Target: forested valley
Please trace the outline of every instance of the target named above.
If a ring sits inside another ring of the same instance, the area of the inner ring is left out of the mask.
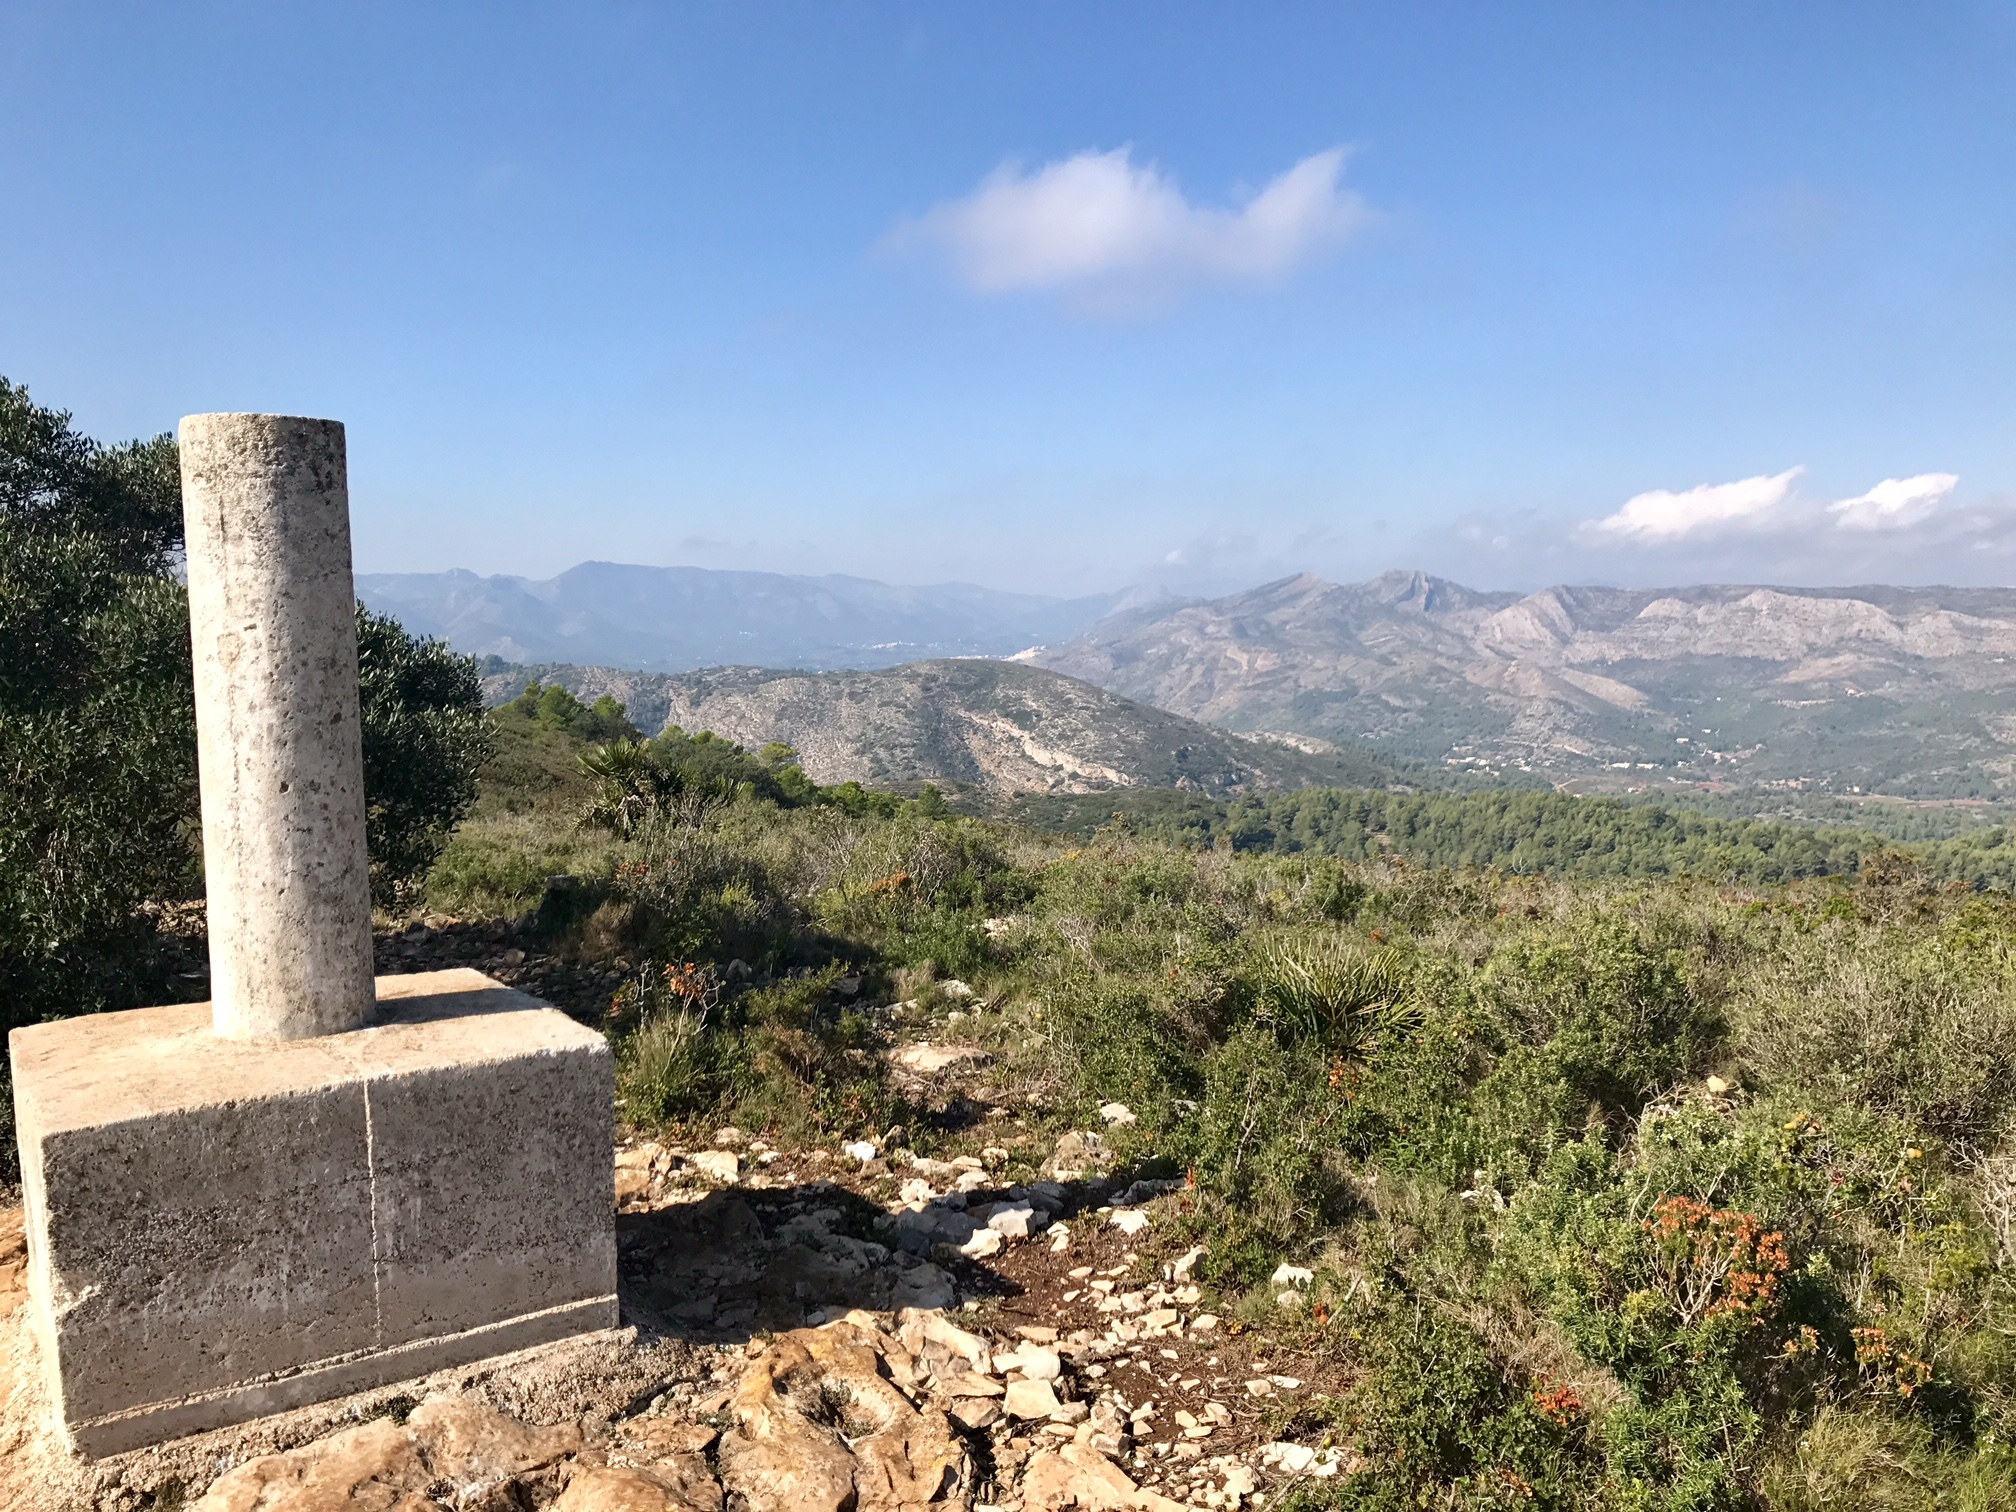
[[[1907,828],[1932,830],[1939,839],[1897,838],[1898,820],[1883,813],[1889,831],[1728,816],[1650,801],[1528,790],[1445,793],[1305,789],[1222,801],[1175,791],[1019,796],[999,811],[1031,827],[1088,836],[1108,824],[1184,846],[1323,855],[1354,861],[1392,858],[1427,866],[1570,878],[1655,878],[1688,875],[1733,882],[1767,883],[1822,876],[1853,876],[1868,867],[1906,867],[1942,881],[2006,888],[2016,883],[2016,835],[2003,825],[1947,826],[1925,821]]]

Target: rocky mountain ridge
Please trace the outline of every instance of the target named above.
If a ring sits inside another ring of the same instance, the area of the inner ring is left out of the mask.
[[[1613,783],[1662,781],[1780,783],[1954,797],[1998,795],[2013,784],[2016,749],[2016,590],[1876,587],[1809,589],[1733,585],[1657,590],[1555,587],[1531,595],[1479,592],[1417,571],[1341,586],[1304,574],[1221,599],[1157,605],[1115,613],[1070,642],[1035,652],[1030,660],[1157,706],[1234,729],[1297,732],[1334,741],[1367,740],[1401,756],[1487,771],[1525,770],[1562,778],[1605,773]]]
[[[609,694],[624,703],[633,722],[652,733],[674,724],[690,731],[709,730],[751,748],[779,739],[797,749],[807,773],[822,784],[854,780],[880,785],[932,780],[981,786],[1003,793],[1085,793],[1135,787],[1172,787],[1220,795],[1260,788],[1387,785],[1407,781],[1407,773],[1391,762],[1306,739],[1294,743],[1243,736],[1168,713],[1041,668],[993,659],[930,660],[877,671],[787,672],[737,666],[671,676],[589,667],[515,667],[486,677],[484,694],[494,705],[515,696],[531,678],[560,683],[583,700]]]

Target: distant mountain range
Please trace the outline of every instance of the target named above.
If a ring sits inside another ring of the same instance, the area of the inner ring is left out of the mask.
[[[931,780],[978,785],[1003,793],[1088,793],[1139,787],[1173,787],[1222,797],[1255,789],[1319,786],[1382,787],[1419,780],[1405,765],[1359,751],[1332,751],[1322,741],[1285,742],[1237,735],[1139,703],[1044,669],[1012,662],[962,659],[925,661],[878,671],[783,672],[737,667],[674,676],[575,666],[515,666],[486,676],[484,693],[493,706],[515,696],[531,678],[560,683],[585,700],[608,693],[625,704],[634,723],[653,734],[673,723],[691,731],[710,730],[752,748],[777,739],[796,747],[807,773],[822,784],[853,780],[882,785]]]
[[[360,577],[359,594],[409,626],[501,660],[688,674],[713,666],[744,669],[638,690],[632,709],[667,710],[740,737],[776,727],[828,770],[902,772],[984,772],[995,757],[962,745],[995,700],[1035,686],[917,668],[950,657],[1013,658],[1133,700],[1120,724],[1140,737],[1125,760],[1112,759],[1084,693],[1044,695],[1008,719],[1051,755],[1015,769],[1017,783],[1074,782],[1066,755],[1149,782],[1153,749],[1213,751],[1214,787],[1309,778],[1191,725],[1151,727],[1139,704],[1222,730],[1316,741],[1367,765],[1367,781],[1431,781],[1433,773],[1611,789],[1733,787],[1956,800],[2016,798],[2016,590],[1870,587],[1810,589],[1740,585],[1651,590],[1557,587],[1531,594],[1479,591],[1414,571],[1343,586],[1303,574],[1215,600],[1113,595],[1064,600],[952,584],[907,589],[863,579],[585,564],[546,582],[458,573]],[[796,682],[775,673],[901,668],[902,678]]]
[[[1297,732],[1481,773],[1530,772],[1612,786],[1671,783],[1816,784],[1825,789],[1937,797],[1993,797],[2016,791],[2016,590],[1710,586],[1653,591],[1557,587],[1533,594],[1479,592],[1420,573],[1390,573],[1362,584],[1338,585],[1304,574],[1224,598],[1121,609],[1069,642],[1036,652],[1035,662],[1182,715],[1235,729]]]
[[[569,662],[672,672],[729,664],[818,669],[883,667],[935,656],[1007,656],[1033,645],[1069,640],[1122,602],[1121,594],[1065,599],[1009,593],[963,584],[906,587],[839,575],[816,577],[588,562],[546,581],[466,572],[358,575],[356,592],[374,609],[395,615],[411,631],[445,638],[463,652],[515,662]]]

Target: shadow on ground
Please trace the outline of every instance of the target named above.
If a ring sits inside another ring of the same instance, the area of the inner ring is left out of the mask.
[[[1018,1297],[1023,1287],[1002,1271],[936,1244],[930,1256],[905,1252],[892,1217],[875,1203],[834,1183],[813,1183],[769,1189],[725,1188],[689,1202],[618,1215],[619,1292],[624,1322],[653,1335],[699,1343],[726,1344],[827,1320],[854,1308],[883,1311],[912,1307],[947,1307],[969,1299]],[[1095,1180],[1055,1185],[1064,1217],[1106,1200],[1115,1183]],[[1022,1188],[970,1193],[969,1210],[1021,1200]]]

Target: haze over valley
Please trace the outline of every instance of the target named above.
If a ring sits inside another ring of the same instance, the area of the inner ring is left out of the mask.
[[[358,595],[419,632],[444,638],[466,653],[518,662],[574,662],[670,673],[726,663],[820,669],[874,667],[929,657],[1012,654],[1033,644],[1075,636],[1123,600],[1118,593],[1071,599],[1001,592],[963,583],[905,587],[844,575],[815,576],[585,562],[548,580],[461,572],[358,575]]]

